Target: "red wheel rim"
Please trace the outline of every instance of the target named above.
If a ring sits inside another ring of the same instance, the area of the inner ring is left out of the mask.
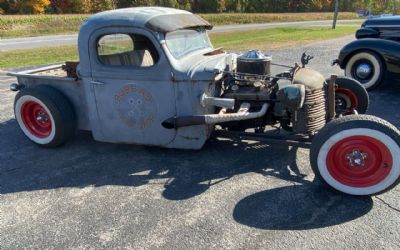
[[[34,101],[27,101],[22,105],[21,110],[21,114],[22,120],[25,126],[33,136],[40,138],[45,138],[49,136],[52,130],[52,124],[51,119],[49,115],[43,106],[38,103]]]
[[[349,99],[351,103],[350,104],[350,108],[349,106],[350,111],[357,108],[359,103],[358,104],[358,99],[356,95],[350,89],[342,88],[337,88],[335,92],[337,93],[335,94],[340,94],[344,95]]]
[[[327,163],[327,168],[331,176],[337,181],[345,185],[353,187],[368,187],[376,185],[386,178],[392,169],[393,159],[390,151],[386,145],[374,138],[366,136],[351,136],[353,137],[346,138],[334,144],[328,152],[326,163]]]

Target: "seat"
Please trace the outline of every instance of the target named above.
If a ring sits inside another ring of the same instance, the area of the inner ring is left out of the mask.
[[[108,55],[104,55],[100,56],[100,60],[105,64],[107,65],[122,66],[134,66],[147,67],[152,66],[154,65],[154,61],[149,50],[133,50],[135,51],[130,51],[121,53]]]

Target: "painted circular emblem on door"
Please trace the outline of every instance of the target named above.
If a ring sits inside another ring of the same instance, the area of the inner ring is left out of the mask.
[[[118,114],[122,122],[132,129],[144,129],[150,126],[154,122],[156,118],[157,110],[156,104],[150,92],[143,88],[139,86],[130,84],[131,85],[126,85],[115,95],[114,100]]]

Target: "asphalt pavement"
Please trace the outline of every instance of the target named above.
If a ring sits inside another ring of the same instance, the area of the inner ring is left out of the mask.
[[[117,145],[95,142],[89,133],[81,132],[71,141],[58,149],[43,149],[29,142],[21,132],[14,118],[12,108],[14,95],[3,82],[0,87],[0,249],[277,249],[400,249],[400,186],[385,194],[374,197],[353,197],[328,191],[320,182],[316,181],[310,167],[308,150],[280,145],[267,145],[261,143],[211,139],[201,151],[189,151],[130,145]],[[290,64],[300,60],[301,52],[306,51],[316,57],[309,66],[323,72],[325,76],[343,73],[339,68],[329,66],[330,61],[336,57],[340,48],[354,38],[348,37],[298,47],[271,51],[275,63]],[[370,94],[371,100],[370,113],[385,118],[400,128],[400,85],[389,81],[387,85]],[[281,68],[274,68],[275,73]]]
[[[53,35],[34,37],[17,38],[7,39],[0,39],[0,51],[12,50],[17,49],[26,49],[44,47],[53,46],[72,45],[76,45],[78,36],[77,34],[71,34],[67,35]],[[321,26],[332,25],[332,20],[323,20],[319,21],[311,21],[289,22],[264,23],[258,24],[229,25],[227,25],[214,27],[210,33],[214,33],[236,31],[264,29],[279,27],[296,26]],[[359,21],[359,19],[352,20],[340,20],[338,23],[342,25],[346,25],[346,23],[354,23],[355,21]]]

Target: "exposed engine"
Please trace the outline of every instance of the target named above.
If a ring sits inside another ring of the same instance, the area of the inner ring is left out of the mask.
[[[271,76],[271,58],[258,51],[249,51],[248,53],[232,61],[237,64],[237,68],[228,64],[229,70],[224,74],[222,79],[216,82],[217,96],[208,96],[205,92],[201,97],[200,103],[204,107],[219,107],[217,113],[189,116],[172,117],[161,123],[164,127],[170,129],[204,124],[213,125],[219,125],[223,128],[232,131],[244,131],[251,128],[260,133],[264,132],[267,126],[279,126],[289,132],[312,135],[324,127],[327,121],[335,115],[334,101],[334,80],[329,86],[321,74],[304,67],[312,57],[302,54],[302,66],[297,65],[288,71],[275,76]]]
[[[243,131],[249,128],[255,128],[256,130],[263,131],[267,125],[275,125],[279,123],[283,129],[291,132],[312,134],[319,130],[326,124],[327,118],[327,87],[324,77],[319,73],[310,69],[298,66],[295,67],[289,71],[275,76],[271,76],[271,58],[258,51],[250,51],[237,59],[237,70],[231,73],[226,74],[222,83],[222,93],[221,98],[235,99],[235,109],[223,111],[229,113],[236,113],[241,107],[243,103],[249,103],[251,107],[250,112],[256,112],[261,109],[263,104],[268,103],[270,107],[265,115],[256,119],[237,121],[220,124],[223,127],[229,130]]]

